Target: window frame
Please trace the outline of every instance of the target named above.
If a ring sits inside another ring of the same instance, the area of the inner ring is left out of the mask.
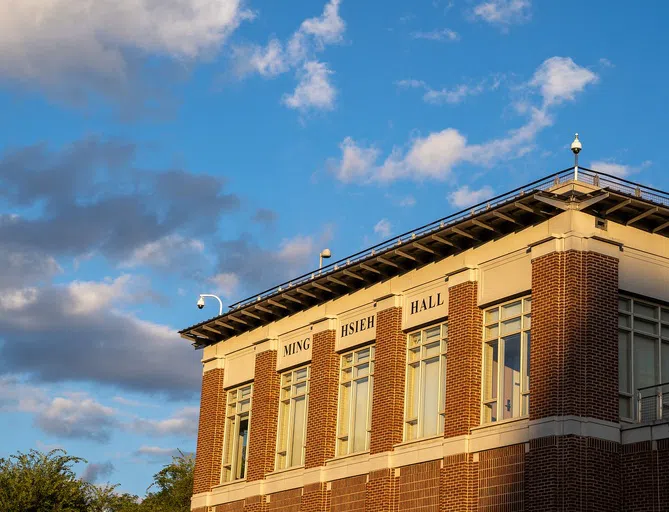
[[[250,442],[250,432],[254,384],[251,382],[226,390],[225,430],[221,468],[221,483],[245,480],[248,472],[248,458]],[[244,457],[240,457],[238,451],[239,445],[235,440],[239,435],[240,424],[247,419],[247,432],[246,447]],[[240,472],[242,461],[244,461],[243,475],[237,476]],[[241,395],[245,389],[249,389],[249,396]],[[234,392],[234,401],[231,401],[231,397]],[[234,405],[234,411],[229,411]]]
[[[618,323],[617,327],[619,335],[618,349],[620,358],[620,332],[628,333],[628,352],[627,375],[629,386],[628,391],[621,391],[620,387],[621,381],[621,371],[619,363],[618,380],[619,410],[619,417],[622,421],[635,422],[639,413],[638,408],[637,391],[639,387],[636,382],[635,369],[635,340],[636,336],[655,341],[655,362],[656,386],[669,381],[669,375],[663,377],[662,362],[663,346],[669,351],[669,306],[663,305],[650,299],[639,298],[621,293],[618,298]],[[657,331],[653,334],[635,328],[637,318],[643,322],[655,323]],[[636,304],[638,304],[655,309],[656,313],[655,318],[636,312]],[[623,416],[621,412],[622,399],[627,400],[631,417]],[[628,325],[621,325],[621,317],[629,318]],[[627,302],[628,306],[627,311],[621,308],[622,302]],[[667,333],[663,336],[662,327],[667,328]]]
[[[531,327],[532,323],[532,294],[527,294],[486,307],[482,312],[482,357],[481,362],[480,425],[491,425],[529,416],[530,386]],[[520,333],[520,415],[504,418],[504,405],[503,401],[504,391],[505,338]],[[497,383],[497,396],[486,397],[486,347],[492,342],[497,342]],[[521,309],[519,314],[503,318],[502,313],[504,307],[520,301]],[[502,334],[502,324],[517,319],[521,320],[520,330]],[[488,407],[494,403],[496,419],[487,420]],[[488,321],[488,313],[497,309],[497,319],[493,321]],[[497,326],[497,336],[487,336],[488,329]]]
[[[407,342],[405,368],[405,393],[403,421],[403,442],[415,441],[421,439],[443,435],[445,423],[445,402],[448,356],[448,318],[406,333]],[[438,397],[437,432],[433,435],[425,435],[425,424],[419,420],[424,416],[425,396],[425,366],[426,362],[438,357],[439,365],[439,378]],[[415,415],[409,416],[412,396],[409,390],[412,384],[410,380],[411,374],[410,368],[417,364],[419,368],[418,385],[418,402]],[[426,332],[437,327],[440,329],[439,337],[440,349],[438,355],[424,356],[424,348],[435,341],[426,343]],[[416,360],[411,360],[411,353],[418,346],[420,355]],[[420,334],[420,344],[412,345],[411,340],[416,334]],[[411,429],[416,430],[414,434]]]
[[[338,387],[338,397],[335,457],[342,457],[368,451],[371,441],[371,427],[373,392],[375,357],[375,342],[343,352],[340,356]],[[353,438],[355,434],[355,423],[357,418],[355,413],[357,401],[353,398],[358,396],[356,392],[358,382],[366,378],[368,382],[367,397],[367,410],[365,422],[366,437],[364,449],[353,451]],[[347,417],[347,426],[345,432],[342,427],[343,405],[342,398],[344,387],[350,384]],[[365,364],[370,365],[367,375],[357,376],[357,369]],[[369,358],[363,362],[359,362],[358,354],[369,349]],[[351,369],[351,377],[345,380],[344,375],[347,369]],[[345,367],[345,359],[351,355],[351,364]],[[341,452],[340,447],[345,445],[345,452]]]
[[[275,446],[275,471],[289,469],[304,466],[306,451],[307,422],[308,417],[311,368],[311,364],[310,363],[281,372],[279,378],[279,408],[277,416],[277,436]],[[305,402],[303,422],[303,441],[301,453],[301,461],[294,463],[291,448],[295,433],[295,419],[294,408],[296,400],[304,397]],[[286,427],[285,447],[281,445],[283,422],[285,413],[288,415]],[[295,374],[306,369],[306,375],[304,379],[296,380]],[[305,388],[303,393],[294,393],[296,387],[304,383]],[[284,380],[289,374],[291,378],[289,382],[285,385]],[[284,392],[287,388],[288,393],[284,398]],[[282,455],[284,459],[282,466],[281,459]]]

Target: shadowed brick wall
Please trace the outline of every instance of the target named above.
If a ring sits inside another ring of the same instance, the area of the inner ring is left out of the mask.
[[[335,451],[337,412],[339,356],[335,351],[335,338],[336,334],[334,330],[327,330],[314,334],[313,340],[306,439],[305,467],[310,468],[324,465],[326,460],[334,457]]]
[[[399,484],[399,477],[394,477],[394,469],[383,469],[372,471],[369,476],[366,488],[366,495],[365,512],[398,512],[399,508],[398,496]]]
[[[372,411],[370,453],[373,454],[392,450],[394,445],[401,442],[403,437],[403,426],[406,359],[406,336],[402,330],[402,307],[391,307],[377,313],[377,321],[373,396],[372,401]]]
[[[568,251],[563,253],[554,252],[537,258],[532,262],[532,332],[530,402],[530,419],[536,419],[549,416],[577,415],[618,422],[618,374],[617,335],[618,259],[592,252]]]
[[[478,506],[478,463],[473,461],[473,454],[467,454],[460,454],[444,457],[441,472],[440,505],[440,510],[456,511],[467,512],[476,511]]]
[[[225,408],[226,396],[223,386],[224,369],[214,369],[204,373],[202,379],[202,388],[201,399],[194,479],[193,493],[196,494],[209,491],[211,487],[220,483],[223,441],[225,422]]]
[[[480,415],[482,331],[482,313],[477,304],[477,283],[469,281],[456,285],[449,289],[449,297],[447,377],[444,436],[449,437],[469,434],[471,428],[480,425]]]
[[[483,512],[495,512],[502,511],[507,512],[524,511],[525,455],[525,444],[520,444],[481,452],[479,458],[478,511]]]
[[[252,403],[252,415],[249,436],[249,447],[247,481],[253,481],[263,479],[266,474],[274,470],[274,461],[278,421],[279,381],[279,375],[276,371],[277,355],[276,350],[267,350],[255,355],[255,376]]]

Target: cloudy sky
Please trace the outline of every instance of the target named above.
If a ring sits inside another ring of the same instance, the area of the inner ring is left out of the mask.
[[[176,449],[195,450],[201,358],[175,331],[215,314],[213,303],[201,312],[194,307],[198,292],[219,293],[228,304],[315,267],[319,250],[328,246],[338,258],[573,164],[568,148],[575,131],[582,133],[582,164],[667,190],[668,36],[661,22],[669,16],[667,3],[654,0],[634,9],[619,1],[545,2],[526,0],[323,1],[275,2],[255,0],[51,0],[0,0],[0,447],[0,457],[21,450],[61,447],[90,461],[78,469],[88,480],[120,482],[124,490],[143,494],[152,476]]]

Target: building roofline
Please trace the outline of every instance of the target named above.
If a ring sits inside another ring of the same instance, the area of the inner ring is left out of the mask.
[[[593,191],[607,190],[606,194],[579,193],[578,198],[586,201],[585,207],[580,209],[604,218],[617,213],[612,220],[619,221],[622,214],[631,209],[630,217],[621,218],[628,225],[643,221],[647,226],[649,217],[656,219],[647,229],[655,234],[669,228],[669,193],[627,180],[579,166],[577,181],[574,166],[544,177],[468,208],[399,235],[369,248],[232,304],[228,312],[198,323],[179,332],[197,348],[221,341],[356,290],[511,233],[556,215],[569,207],[562,203],[565,194],[551,194],[550,191],[570,182],[588,184]],[[640,203],[655,205],[651,210],[638,209]],[[605,210],[600,211],[602,204],[608,205]],[[382,264],[375,268],[373,262]]]

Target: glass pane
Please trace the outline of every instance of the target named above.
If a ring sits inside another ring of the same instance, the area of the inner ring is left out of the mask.
[[[305,394],[307,385],[305,381],[300,383],[293,386],[294,391],[293,392],[294,396],[301,395]]]
[[[430,328],[425,331],[426,342],[431,340],[440,338],[441,329],[440,325],[436,327]]]
[[[526,336],[526,350],[525,355],[526,361],[525,359],[526,370],[525,383],[523,388],[523,392],[528,393],[530,388],[531,352],[531,333],[527,331]],[[527,412],[522,413],[527,415]]]
[[[634,305],[634,315],[641,315],[653,318],[657,318],[658,308],[652,305],[639,302],[635,300]]]
[[[366,450],[367,432],[368,389],[369,383],[367,378],[356,382],[355,393],[355,398],[353,430],[352,448],[351,453]]]
[[[245,400],[239,403],[239,411],[242,412],[246,412],[250,410],[250,400]]]
[[[664,322],[669,322],[669,310],[665,309],[662,309],[661,312],[661,320]]]
[[[529,298],[524,299],[524,312],[526,313],[530,313],[531,311],[531,297]]]
[[[669,338],[669,325],[662,325],[661,328],[661,336],[664,338]]]
[[[369,348],[367,348],[357,352],[357,361],[359,362],[363,362],[369,360],[370,355],[370,351]]]
[[[409,336],[409,346],[416,346],[420,344],[421,337],[420,332],[418,333],[414,333]]]
[[[352,379],[352,368],[347,368],[342,371],[342,381],[347,381],[351,379]]]
[[[618,321],[618,326],[624,328],[631,328],[631,317],[628,315],[623,314],[619,314]]]
[[[353,354],[351,353],[343,356],[342,361],[342,365],[343,367],[347,367],[351,365],[353,360]]]
[[[447,338],[448,336],[448,324],[442,324],[442,336],[443,338]]]
[[[305,421],[306,397],[301,397],[294,400],[293,407],[293,417],[291,422],[293,426],[293,432],[292,441],[290,449],[290,465],[294,466],[303,464],[303,451],[305,435]]]
[[[280,404],[279,417],[279,424],[278,426],[279,430],[277,442],[277,452],[285,452],[287,448],[288,420],[289,420],[289,402],[283,402]]]
[[[498,355],[498,341],[494,341],[485,344],[484,349],[484,400],[493,399],[497,397]]]
[[[485,323],[488,324],[498,322],[499,318],[499,310],[497,307],[486,311],[485,319]]]
[[[628,397],[619,397],[619,414],[621,418],[632,418],[631,411],[631,399]]]
[[[243,398],[250,397],[251,393],[251,386],[246,386],[248,387],[241,388],[240,393],[240,398]]]
[[[497,402],[492,402],[484,405],[484,422],[487,423],[497,421]]]
[[[282,386],[285,386],[291,383],[292,377],[292,372],[287,372],[282,375]]]
[[[504,372],[502,376],[503,385],[503,418],[510,418],[520,416],[520,387],[521,383],[520,362],[520,335],[517,334],[504,339]]]
[[[425,376],[423,380],[424,384],[424,391],[423,414],[419,421],[422,421],[423,436],[425,437],[437,435],[438,431],[438,426],[439,412],[441,408],[439,402],[439,359],[434,359],[425,363],[424,368]]]
[[[521,314],[522,308],[521,301],[517,301],[512,303],[502,306],[502,319],[507,319]]]
[[[669,383],[669,343],[662,343],[661,350],[661,382],[662,384]]]
[[[529,395],[523,395],[522,398],[522,415],[524,416],[529,415]]]
[[[631,393],[632,391],[631,386],[630,371],[631,351],[630,334],[626,332],[619,332],[618,336],[619,340],[619,391]]]
[[[521,321],[520,317],[515,319],[506,321],[501,324],[501,334],[504,335],[520,331],[521,329]]]
[[[419,368],[417,364],[415,365],[410,365],[408,369],[409,374],[408,377],[408,385],[407,396],[408,400],[407,409],[407,419],[416,418],[418,415],[419,385]]]
[[[526,315],[524,318],[523,330],[524,329],[531,329],[531,315]]]
[[[411,349],[409,352],[409,362],[419,361],[420,357],[420,348],[415,348],[417,349]]]
[[[441,352],[441,346],[440,341],[438,341],[425,346],[424,347],[424,357],[427,358],[435,356],[440,354]]]
[[[340,387],[339,408],[338,431],[338,436],[341,437],[348,435],[348,431],[350,400],[351,383],[348,383]]]
[[[236,466],[235,479],[241,479],[245,477],[246,463],[246,451],[248,440],[248,432],[249,422],[248,417],[239,421],[239,432],[237,436],[237,460]]]
[[[369,374],[369,363],[365,363],[360,365],[356,367],[356,377],[358,377],[365,376]]]
[[[621,298],[619,298],[619,310],[622,311],[630,311],[630,303],[629,299]]]
[[[496,323],[488,327],[486,327],[486,336],[485,334],[486,339],[497,338],[499,335],[499,324]]]
[[[643,320],[636,317],[634,319],[634,327],[635,331],[637,331],[653,335],[657,335],[658,323],[645,320]]]
[[[306,379],[308,374],[308,370],[307,368],[303,368],[295,371],[295,378],[297,381],[304,380]]]
[[[657,343],[655,340],[636,335],[634,336],[634,376],[635,380],[634,384],[637,389],[643,387],[653,385],[657,383],[657,377],[656,373],[657,363]]]

